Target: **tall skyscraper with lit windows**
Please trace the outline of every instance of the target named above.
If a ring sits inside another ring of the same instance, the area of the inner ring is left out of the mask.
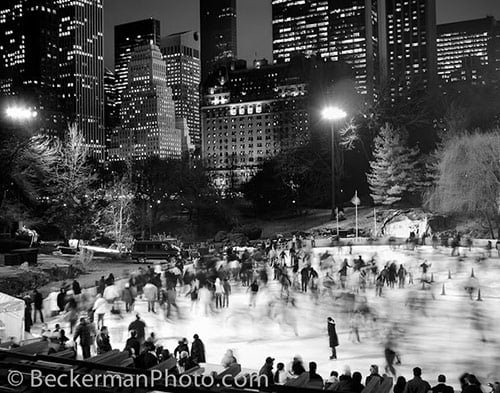
[[[202,81],[205,81],[208,75],[219,65],[227,65],[232,60],[237,58],[237,49],[236,0],[200,0],[200,19],[201,41]]]
[[[102,0],[57,0],[59,25],[59,53],[58,84],[61,107],[66,122],[75,123],[82,133],[93,157],[101,161],[104,160],[105,146],[104,111],[104,70],[103,47],[103,7]]]
[[[384,35],[379,19],[383,11],[382,1],[378,0],[329,0],[329,52],[328,57],[333,60],[347,63],[352,67],[358,92],[375,98],[380,84],[380,70],[381,66],[379,53],[380,47],[380,37]]]
[[[494,80],[498,80],[500,73],[500,25],[492,16],[484,18],[438,25],[437,38],[438,74],[442,83],[467,82],[473,84],[482,84]]]
[[[166,62],[166,72],[167,84],[172,90],[173,99],[175,104],[175,113],[177,118],[182,118],[186,119],[187,123],[189,138],[192,143],[199,147],[201,142],[200,119],[200,99],[199,88],[201,75],[200,52],[200,44],[199,33],[192,31],[188,31],[170,35],[161,39],[161,50]]]
[[[140,160],[152,157],[177,159],[181,157],[181,137],[180,132],[175,126],[175,110],[171,90],[167,85],[166,76],[166,65],[158,46],[150,43],[135,48],[128,66],[128,84],[122,96],[122,104],[120,110],[121,126],[117,133],[113,134],[109,154],[110,161],[131,159]]]
[[[328,8],[329,10],[328,0],[272,0],[272,23],[273,45],[273,59],[275,63],[288,62],[294,54],[300,54],[310,57],[317,54],[321,57],[328,57],[329,47],[328,31],[329,21]]]
[[[120,107],[122,98],[122,94],[126,88],[128,83],[128,66],[135,48],[142,45],[147,44],[151,42],[155,45],[160,45],[160,21],[152,18],[141,20],[115,26],[114,51],[115,49],[115,76],[116,80],[115,84],[117,95],[117,106]]]
[[[437,81],[436,16],[436,0],[385,0],[383,13],[384,17],[380,21],[387,37],[382,37],[387,48],[381,48],[382,63],[386,68],[381,69],[381,74],[385,84],[389,87],[392,96],[400,94],[413,83],[417,83],[426,88],[435,86]]]
[[[42,132],[53,135],[59,135],[62,124],[58,123],[57,81],[58,73],[58,13],[57,6],[54,1],[46,0],[2,0],[0,4],[0,95],[4,96],[3,105],[18,105],[27,106],[38,113],[34,127]]]

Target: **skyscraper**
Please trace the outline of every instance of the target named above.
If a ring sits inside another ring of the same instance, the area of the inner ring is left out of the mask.
[[[309,57],[313,55],[319,55],[322,57],[327,57],[329,44],[328,39],[328,0],[272,0],[273,59],[275,63],[288,62],[293,54],[301,54]]]
[[[82,132],[86,143],[94,157],[100,160],[104,160],[105,144],[104,119],[104,88],[103,84],[104,76],[103,43],[103,9],[102,0],[57,0],[59,24],[59,67],[56,71],[59,75],[59,94],[64,115],[68,122],[75,123]]]
[[[458,82],[485,83],[489,80],[497,79],[500,68],[500,38],[497,34],[500,24],[491,16],[485,18],[438,25],[437,38],[438,74],[442,82]]]
[[[57,7],[52,0],[3,0],[0,5],[0,95],[11,96],[6,102],[13,101],[25,105],[38,112],[36,127],[43,132],[54,135],[58,135],[62,125],[57,123],[58,117],[57,92],[56,94],[58,71],[58,30]]]
[[[104,86],[105,108],[105,125],[106,143],[106,147],[109,148],[110,146],[112,133],[116,132],[116,129],[119,125],[119,115],[117,105],[116,80],[113,72],[106,67],[104,77]]]
[[[128,67],[134,48],[151,42],[155,45],[160,45],[160,22],[152,18],[148,19],[142,20],[115,26],[115,71],[117,98],[117,106],[120,107],[122,99],[122,92],[126,89],[128,81]]]
[[[329,27],[328,34],[330,47],[329,56],[332,60],[345,62],[353,68],[357,91],[370,97],[375,95],[380,83],[380,74],[379,37],[384,34],[380,30],[382,26],[379,22],[379,16],[383,9],[379,10],[382,2],[378,0],[329,0]]]
[[[236,8],[236,0],[200,0],[200,17],[201,39],[202,80],[205,81],[206,77],[211,73],[218,64],[225,65],[233,59],[237,58],[237,51]]]
[[[121,110],[120,108],[121,128],[113,137],[109,156],[110,160],[123,160],[129,158],[141,160],[149,157],[168,158],[181,158],[181,138],[180,131],[175,128],[175,111],[171,91],[166,82],[166,65],[158,46],[150,43],[135,48],[130,61],[128,71],[128,82],[126,90],[123,92]]]
[[[387,37],[380,37],[384,42],[381,46],[382,63],[386,68],[381,69],[381,74],[390,89],[392,95],[398,95],[413,83],[419,83],[425,87],[431,87],[435,85],[437,76],[436,29],[436,5],[435,0],[385,0],[385,10],[381,9],[382,15],[386,15],[380,21]],[[383,48],[386,42],[388,48]]]
[[[161,41],[161,50],[166,62],[167,72],[166,71],[167,84],[172,90],[173,97],[175,105],[175,113],[177,118],[182,119],[186,119],[189,137],[190,141],[199,147],[201,143],[200,116],[200,96],[199,92],[200,78],[200,46],[199,33],[192,31],[187,31],[181,33],[173,34],[163,38]]]

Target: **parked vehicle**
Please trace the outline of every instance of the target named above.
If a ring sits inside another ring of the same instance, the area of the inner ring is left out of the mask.
[[[154,240],[139,240],[134,243],[133,249],[131,253],[131,258],[136,260],[141,263],[145,263],[148,259],[157,260],[168,260],[172,257],[178,257],[180,253],[180,249],[176,246],[172,244],[173,242],[169,240],[164,240],[160,241]]]

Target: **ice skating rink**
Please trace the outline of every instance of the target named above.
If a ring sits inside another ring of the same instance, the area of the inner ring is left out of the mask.
[[[296,354],[301,355],[306,365],[310,361],[318,362],[318,372],[326,378],[333,369],[342,372],[347,366],[353,371],[360,371],[365,378],[371,364],[378,364],[382,374],[385,366],[384,345],[390,331],[393,336],[394,349],[400,354],[401,364],[395,366],[398,373],[411,378],[413,366],[422,367],[424,379],[435,385],[439,373],[447,375],[449,384],[458,387],[458,377],[465,372],[475,373],[483,383],[500,379],[500,260],[497,256],[477,263],[475,259],[483,250],[460,250],[468,256],[464,258],[450,257],[450,249],[433,250],[429,245],[415,252],[402,249],[391,250],[388,246],[354,246],[351,256],[348,249],[314,249],[313,265],[322,276],[326,273],[319,268],[319,256],[327,251],[335,257],[333,267],[335,282],[339,283],[337,272],[341,261],[346,257],[350,262],[360,254],[366,262],[374,255],[380,270],[388,262],[403,264],[413,275],[413,286],[406,281],[405,289],[384,287],[381,297],[375,297],[375,288],[372,284],[358,296],[364,296],[373,313],[370,317],[358,319],[361,343],[357,343],[350,333],[352,322],[344,301],[343,290],[336,287],[330,292],[324,289],[320,278],[318,296],[293,290],[294,306],[280,299],[281,285],[275,280],[269,267],[269,285],[260,288],[255,309],[249,306],[249,292],[241,284],[233,282],[229,307],[205,314],[201,304],[191,310],[191,300],[178,291],[179,314],[167,320],[159,306],[156,314],[147,313],[147,302],[137,299],[134,314],[106,315],[105,323],[108,327],[113,348],[122,349],[128,335],[127,328],[138,312],[147,325],[147,334],[155,332],[159,343],[173,352],[179,339],[185,337],[191,342],[194,334],[198,334],[206,346],[207,362],[219,364],[226,350],[231,348],[244,369],[259,369],[268,355],[276,358],[275,365],[279,362],[288,364]],[[326,320],[329,315],[335,319],[340,343],[337,360],[330,360]],[[432,276],[435,282],[422,291],[420,264],[425,260],[430,264],[428,279]],[[357,289],[359,277],[350,270],[347,287]],[[472,301],[466,293],[465,286],[475,287]],[[477,301],[477,288],[481,291],[481,301]],[[49,321],[49,327],[58,322],[58,318]]]

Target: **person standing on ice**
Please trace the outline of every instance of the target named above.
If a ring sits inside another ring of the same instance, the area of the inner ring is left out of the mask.
[[[406,277],[407,273],[406,269],[404,268],[402,264],[401,264],[399,268],[397,273],[398,277],[399,284],[399,288],[404,288],[405,282]]]
[[[249,306],[252,307],[256,307],[256,300],[259,289],[259,284],[258,286],[257,280],[254,280],[252,284],[251,284],[249,288],[250,292],[250,299]]]
[[[332,353],[330,357],[330,360],[334,359],[338,359],[337,358],[336,348],[339,344],[338,338],[336,330],[335,322],[332,317],[328,317],[327,320],[327,328],[329,339],[329,343],[331,350]]]
[[[346,285],[347,277],[347,270],[350,266],[351,267],[348,263],[348,262],[347,258],[345,258],[339,271],[338,272],[340,276],[340,280],[342,289],[345,289]]]

